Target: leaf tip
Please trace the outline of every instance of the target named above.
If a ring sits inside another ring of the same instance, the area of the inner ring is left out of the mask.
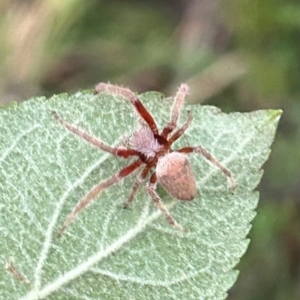
[[[283,110],[279,109],[275,110],[270,110],[270,120],[276,122],[278,122],[280,119],[283,112]]]

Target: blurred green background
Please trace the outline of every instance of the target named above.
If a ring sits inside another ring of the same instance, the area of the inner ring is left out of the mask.
[[[203,103],[220,106],[224,111],[247,111],[268,108],[281,108],[284,112],[270,158],[264,167],[265,173],[263,180],[258,188],[261,193],[261,199],[250,235],[252,241],[248,250],[237,268],[242,270],[237,282],[229,292],[229,300],[300,299],[300,100],[300,0],[151,0],[35,0],[0,0],[0,105],[5,105],[13,101],[22,101],[32,96],[43,95],[49,96],[62,92],[74,92],[80,89],[91,88],[100,81],[125,85],[138,92],[156,90],[172,95],[180,82],[187,82],[191,87],[190,102]]]

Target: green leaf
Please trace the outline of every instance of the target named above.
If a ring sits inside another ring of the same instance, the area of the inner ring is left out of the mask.
[[[64,119],[95,135],[111,145],[123,144],[140,122],[127,100],[109,95],[93,95],[90,91],[69,96],[62,94],[49,99],[37,98],[9,108],[0,110],[0,188],[1,192],[0,215],[0,299],[7,299],[224,299],[228,290],[236,280],[238,273],[234,268],[250,243],[247,238],[258,201],[258,192],[253,191],[262,177],[261,167],[268,157],[281,111],[273,110],[225,114],[215,107],[186,105],[181,115],[180,125],[187,119],[187,109],[192,111],[194,118],[191,126],[175,145],[175,149],[188,145],[202,145],[231,170],[237,183],[236,192],[231,195],[227,179],[221,171],[199,154],[189,155],[197,182],[198,192],[194,201],[185,202],[173,199],[159,186],[158,191],[174,218],[190,232],[181,233],[171,227],[152,204],[143,184],[129,210],[124,210],[122,206],[130,192],[136,173],[106,190],[87,208],[79,214],[77,219],[68,227],[63,237],[58,238],[58,232],[67,215],[78,201],[92,186],[115,173],[132,161],[114,157],[95,148],[69,132],[56,121],[50,113],[54,110]],[[161,129],[168,121],[172,99],[163,99],[160,93],[147,93],[140,96],[142,101],[154,116]],[[22,273],[23,280],[17,278]],[[24,278],[31,282],[26,284]]]

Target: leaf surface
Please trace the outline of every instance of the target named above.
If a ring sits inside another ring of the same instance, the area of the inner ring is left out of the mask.
[[[117,158],[95,148],[63,128],[51,115],[51,111],[55,111],[65,120],[97,136],[110,145],[124,144],[140,123],[129,102],[124,99],[109,95],[94,95],[90,92],[80,92],[71,96],[63,94],[48,99],[37,98],[9,108],[0,110],[0,199],[0,232],[1,236],[0,253],[0,299],[181,299],[225,299],[229,288],[235,283],[238,273],[234,268],[247,248],[249,241],[246,237],[251,227],[250,223],[254,217],[259,195],[254,191],[262,176],[261,168],[269,155],[281,111],[273,110],[225,114],[215,107],[186,105],[181,114],[179,125],[187,119],[187,110],[191,110],[194,118],[186,134],[177,141],[174,148],[192,145],[201,145],[213,154],[217,159],[231,170],[237,183],[236,193],[231,194],[228,181],[221,171],[199,154],[189,155],[197,183],[198,191],[194,201],[186,202],[173,199],[159,186],[158,192],[176,220],[190,232],[186,233],[178,232],[171,227],[152,204],[143,184],[129,210],[122,209],[138,172],[106,190],[86,209],[79,214],[77,219],[68,227],[62,238],[58,238],[58,232],[66,217],[80,199],[97,183],[107,178],[128,164],[132,159]],[[153,115],[161,130],[168,121],[173,98],[164,99],[161,94],[152,92],[141,95],[141,100]],[[11,261],[15,269],[31,283],[27,285],[6,269]]]

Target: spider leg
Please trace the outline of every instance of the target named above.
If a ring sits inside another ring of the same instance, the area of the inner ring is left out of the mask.
[[[186,231],[180,224],[175,221],[175,220],[168,211],[166,207],[164,205],[161,199],[157,193],[156,190],[156,181],[157,183],[156,173],[153,173],[150,179],[150,181],[147,187],[147,191],[148,193],[151,197],[153,202],[156,206],[159,210],[160,209],[166,220],[170,225],[177,229],[181,231]]]
[[[149,172],[151,168],[147,166],[146,166],[136,179],[131,191],[131,192],[127,200],[124,204],[124,208],[127,209],[130,205],[134,199],[134,197],[140,185],[144,180],[144,179],[147,175]]]
[[[110,153],[114,155],[119,156],[126,158],[130,156],[138,155],[138,152],[132,149],[128,149],[123,147],[112,147],[108,145],[102,141],[98,139],[86,132],[73,125],[70,124],[63,120],[57,113],[53,111],[52,113],[56,120],[66,128],[66,129],[82,138],[91,144],[98,148],[102,150]]]
[[[175,97],[175,98],[171,111],[171,119],[163,130],[161,135],[165,138],[169,135],[168,134],[172,132],[175,128],[177,124],[178,119],[186,96],[188,94],[189,88],[187,84],[181,84]]]
[[[229,179],[231,187],[231,192],[234,193],[236,187],[236,183],[229,169],[228,169],[224,166],[215,158],[210,154],[207,150],[200,146],[196,146],[198,147],[185,147],[178,150],[177,151],[181,153],[190,153],[195,152],[193,153],[198,153],[202,154],[205,158],[214,164],[223,172],[225,176]]]
[[[59,236],[63,236],[62,235],[65,230],[69,225],[85,207],[89,205],[93,199],[101,193],[101,192],[114,184],[118,183],[120,180],[129,175],[139,167],[142,163],[143,162],[139,159],[138,159],[112,176],[106,180],[101,182],[93,187],[77,204],[73,210],[67,217],[62,227],[59,232]]]
[[[193,117],[191,113],[192,112],[188,112],[188,118],[186,122],[170,137],[168,141],[169,141],[170,145],[171,144],[174,142],[183,135],[186,130],[190,125],[192,121]]]
[[[21,272],[17,270],[12,259],[11,259],[7,262],[6,266],[6,270],[12,274],[15,278],[24,283],[30,285],[30,282]]]
[[[102,83],[100,83],[96,85],[95,90],[97,93],[106,92],[113,94],[120,95],[129,100],[134,107],[138,114],[143,118],[150,128],[152,130],[153,134],[158,134],[158,129],[155,121],[152,116],[144,106],[142,103],[135,94],[131,91],[129,89],[110,84]]]

